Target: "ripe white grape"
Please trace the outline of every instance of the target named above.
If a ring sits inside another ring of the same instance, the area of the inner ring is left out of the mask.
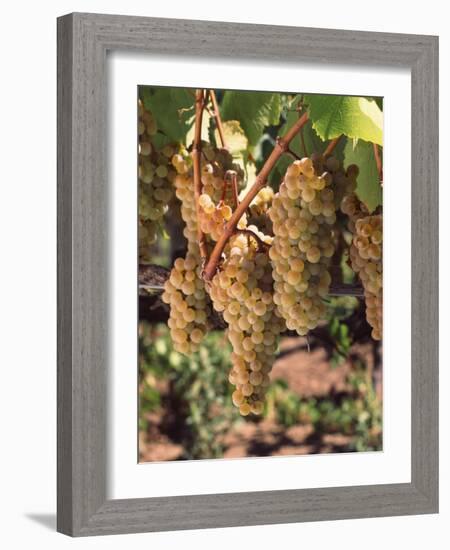
[[[198,224],[194,190],[193,169],[191,160],[185,151],[181,150],[171,156],[171,163],[176,172],[174,183],[176,195],[180,202],[181,216],[185,224],[183,232],[188,244],[188,251],[185,259],[177,258],[165,287],[163,300],[170,305],[169,325],[176,350],[186,354],[197,351],[208,328],[208,322],[211,312],[211,304],[201,273],[202,268],[197,233]],[[203,190],[199,203],[200,207],[200,224],[204,233],[214,240],[222,230],[223,224],[231,215],[231,209],[229,205],[231,194],[223,193],[225,176],[227,171],[235,168],[239,182],[243,177],[242,169],[234,164],[230,153],[223,149],[217,149],[206,143],[202,143],[201,175]],[[165,154],[170,155],[174,151],[166,150]],[[223,194],[225,199],[221,200]]]
[[[358,275],[364,288],[366,308],[366,317],[369,324],[372,328],[372,339],[381,341],[382,335],[382,220],[382,215],[373,215],[371,216],[362,217],[354,221],[355,231],[350,249],[350,259],[352,268]]]
[[[274,301],[289,330],[294,330],[300,335],[306,335],[308,331],[316,327],[325,314],[325,305],[322,300],[328,293],[331,280],[329,272],[330,262],[335,250],[333,229],[336,219],[336,212],[341,196],[346,190],[354,188],[354,182],[342,169],[338,160],[332,157],[326,160],[316,156],[295,161],[289,166],[278,191],[273,198],[269,213],[273,224],[274,240],[269,253],[273,268],[274,288]]]
[[[170,329],[175,350],[185,354],[189,354],[198,350],[200,344],[207,330],[211,311],[210,301],[201,273],[202,268],[197,236],[197,225],[195,199],[193,180],[189,173],[188,161],[181,155],[172,157],[172,162],[179,172],[174,181],[177,196],[181,202],[181,216],[185,223],[184,234],[187,240],[188,246],[186,257],[176,259],[168,280],[166,281],[162,298],[165,303],[169,304],[170,310],[168,325]]]
[[[200,226],[204,234],[210,237],[211,241],[217,241],[220,237],[227,221],[231,218],[234,199],[230,183],[232,174],[236,175],[236,183],[239,188],[243,180],[243,173],[241,167],[233,162],[232,155],[225,149],[220,149],[214,150],[207,144],[207,155],[208,161],[202,163],[201,174],[203,192],[200,198],[199,207],[199,220]],[[240,220],[238,227],[245,227],[245,218]]]
[[[170,144],[159,150],[155,145],[153,138],[157,131],[157,125],[151,112],[144,107],[143,103],[139,99],[138,103],[139,165],[138,171],[139,177],[139,260],[144,263],[150,261],[150,247],[156,241],[159,225],[168,208],[169,203],[173,195],[172,182],[176,174],[175,170],[170,164],[170,158],[178,147]]]
[[[170,314],[168,323],[175,350],[181,353],[187,354],[197,351],[200,344],[207,330],[207,323],[210,310],[209,299],[205,290],[203,281],[200,275],[199,254],[192,245],[191,251],[187,253],[186,258],[177,258],[171,271],[169,278],[165,284],[162,300],[170,306]]]
[[[279,335],[285,328],[284,322],[279,316],[273,301],[272,289],[273,283],[270,262],[265,248],[261,249],[256,239],[249,234],[241,233],[231,237],[224,252],[225,258],[218,272],[213,277],[209,291],[213,306],[217,311],[221,312],[228,325],[227,335],[233,349],[232,358],[232,367],[229,377],[230,383],[236,387],[231,400],[239,409],[241,415],[246,416],[251,413],[261,415],[264,405],[264,399]],[[256,227],[251,225],[247,229],[255,234],[265,243],[270,244],[271,238],[260,232]]]
[[[382,215],[369,215],[367,207],[360,201],[354,192],[348,192],[342,198],[340,208],[342,212],[348,216],[348,227],[352,235],[352,241],[350,245],[349,252],[351,267],[358,275],[364,288],[367,321],[372,328],[372,338],[377,341],[382,339],[382,309],[383,305],[382,286],[382,242],[383,238],[382,221]],[[346,169],[355,180],[358,174],[358,168],[353,164]]]

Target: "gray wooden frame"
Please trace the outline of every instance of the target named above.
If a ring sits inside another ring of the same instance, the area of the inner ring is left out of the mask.
[[[438,109],[438,37],[164,19],[75,13],[58,18],[58,485],[57,529],[61,532],[75,536],[281,523],[397,515],[434,513],[438,511]],[[412,72],[412,483],[120,500],[106,500],[106,381],[108,369],[107,293],[108,195],[106,164],[106,53],[110,50],[133,50],[146,53],[260,59],[287,62],[300,61],[408,67]]]

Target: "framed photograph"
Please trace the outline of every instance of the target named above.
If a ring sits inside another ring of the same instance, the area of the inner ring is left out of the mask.
[[[58,20],[58,531],[76,536],[438,513],[438,37],[90,14],[72,14]]]

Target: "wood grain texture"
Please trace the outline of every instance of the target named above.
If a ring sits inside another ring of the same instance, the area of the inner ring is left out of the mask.
[[[438,42],[436,38],[418,57],[412,68],[412,237],[412,325],[411,329],[412,387],[412,478],[417,489],[430,498],[437,510],[438,506],[438,324],[439,299],[438,294],[438,134]]]
[[[58,19],[58,531],[74,536],[265,524],[395,515],[432,513],[438,510],[438,254],[438,42],[437,37],[363,32],[86,14],[71,14]],[[125,49],[157,54],[223,57],[261,61],[269,60],[292,63],[305,62],[378,66],[410,67],[412,75],[412,482],[401,484],[122,500],[106,500],[107,469],[106,442],[107,425],[108,320],[108,214],[109,196],[106,172],[106,51]]]
[[[58,21],[58,51],[57,68],[58,90],[58,129],[57,174],[58,179],[57,192],[58,213],[57,226],[57,271],[58,287],[57,360],[58,364],[57,379],[58,402],[57,407],[58,442],[57,449],[57,529],[64,532],[71,532],[73,510],[72,447],[71,435],[72,429],[72,296],[71,288],[72,274],[72,229],[71,225],[72,217],[72,99],[71,95],[72,85],[72,19],[68,17]]]

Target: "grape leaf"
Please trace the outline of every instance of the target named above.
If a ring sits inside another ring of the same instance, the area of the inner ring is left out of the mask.
[[[382,112],[383,110],[383,97],[374,97],[373,99],[376,103]]]
[[[351,164],[356,164],[359,168],[356,193],[358,197],[367,207],[369,212],[373,212],[382,201],[382,189],[380,185],[376,163],[373,150],[373,144],[359,139],[355,144],[352,140],[348,140],[344,152],[344,166],[346,167]]]
[[[376,102],[362,97],[348,96],[314,95],[305,95],[305,101],[308,105],[309,112],[313,127],[319,136],[324,140],[332,139],[342,134],[355,139],[360,139],[382,145],[383,129],[383,115]]]
[[[166,145],[171,143],[171,139],[169,138],[164,134],[160,132],[158,132],[152,136],[152,145],[156,150],[160,150],[161,149]]]
[[[225,142],[227,147],[233,156],[237,156],[241,153],[247,150],[248,144],[248,140],[238,120],[231,120],[223,122],[223,130]],[[220,143],[220,139],[218,130],[216,128],[215,134],[216,143]]]
[[[211,124],[211,118],[212,118],[210,114],[207,110],[203,110],[202,118],[201,133],[201,138],[206,141],[209,141],[209,131]],[[192,118],[188,120],[188,124],[192,124],[191,125],[186,135],[185,142],[186,146],[190,146],[194,139],[195,133],[195,113],[193,113]]]
[[[220,107],[221,115],[223,120],[238,120],[248,139],[250,146],[255,146],[258,142],[265,127],[278,124],[280,117],[282,108],[280,94],[267,92],[258,92],[234,91],[228,90],[224,92],[222,103]]]
[[[144,105],[147,109],[151,111],[159,129],[171,140],[177,142],[186,143],[186,136],[194,120],[194,98],[188,89],[184,88],[162,87],[153,87],[145,86],[140,89],[140,95]]]
[[[311,121],[309,120],[303,127],[300,133],[291,141],[290,148],[297,156],[302,157],[306,155],[310,156],[314,152],[319,153],[323,153],[326,147],[326,143],[321,139],[313,128]],[[293,159],[287,155],[282,155],[273,169],[269,178],[270,183],[276,186],[280,183],[285,173],[288,166]],[[286,116],[285,124],[280,128],[279,133],[281,137],[285,135],[287,131],[298,119],[299,113],[295,110],[302,97],[298,94],[294,99]],[[332,155],[343,161],[345,143],[346,139],[340,139]],[[302,136],[305,147],[303,149]]]

